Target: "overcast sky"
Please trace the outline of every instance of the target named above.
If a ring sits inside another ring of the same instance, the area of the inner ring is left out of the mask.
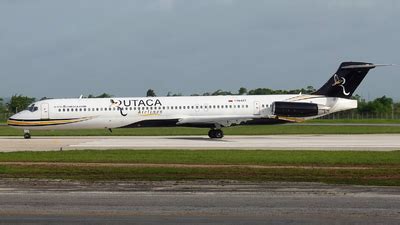
[[[40,97],[77,97],[81,95],[110,93],[116,96],[143,96],[148,88],[154,89],[158,95],[165,95],[169,92],[188,94],[222,89],[236,92],[241,86],[249,88],[266,87],[274,89],[294,89],[311,85],[318,88],[335,72],[341,61],[363,61],[375,63],[400,63],[400,0],[280,0],[272,1],[250,0],[57,0],[0,0],[0,96],[5,97],[18,94]],[[400,100],[400,66],[374,69],[356,92],[368,99],[384,95]]]

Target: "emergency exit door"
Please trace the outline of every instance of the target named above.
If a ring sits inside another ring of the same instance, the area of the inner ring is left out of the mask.
[[[254,115],[260,115],[260,109],[261,111],[260,106],[260,102],[256,101],[254,103]]]

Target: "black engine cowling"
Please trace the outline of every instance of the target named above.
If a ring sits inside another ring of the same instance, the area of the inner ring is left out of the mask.
[[[272,113],[277,116],[294,117],[307,117],[316,116],[319,114],[318,105],[313,103],[290,102],[289,102],[274,102],[272,105]]]

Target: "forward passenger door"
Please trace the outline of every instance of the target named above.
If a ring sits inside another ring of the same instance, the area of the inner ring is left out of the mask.
[[[42,120],[46,120],[49,119],[49,105],[48,103],[45,103],[41,104],[41,118]]]

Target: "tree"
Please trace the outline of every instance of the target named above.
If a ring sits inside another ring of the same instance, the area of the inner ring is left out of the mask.
[[[109,98],[113,97],[113,96],[107,93],[104,93],[98,96],[95,97],[97,98]]]
[[[258,89],[250,90],[248,93],[248,95],[266,95],[273,94],[274,92],[273,90],[266,88],[256,88]]]
[[[220,89],[216,91],[211,94],[211,95],[215,96],[222,95],[232,95],[232,93],[228,91],[224,91]]]
[[[146,94],[147,97],[156,97],[155,91],[152,89],[148,89],[148,90]]]
[[[179,96],[183,96],[183,94],[181,93],[176,93],[168,92],[167,94],[167,98],[168,97],[174,96],[173,97]]]
[[[8,108],[10,112],[16,112],[14,113],[21,111],[25,109],[36,100],[33,98],[27,96],[17,95],[13,95],[9,103],[8,104]]]
[[[311,94],[317,90],[312,86],[307,86],[305,92],[303,93],[307,94]]]
[[[393,99],[385,96],[381,97],[369,102],[366,102],[365,99],[360,99],[358,102],[358,111],[359,113],[376,114],[387,114],[392,113],[392,111]]]
[[[94,94],[90,94],[89,93],[88,98],[109,98],[114,97],[112,95],[107,93],[103,93],[103,94],[96,96],[92,95]]]
[[[3,98],[0,98],[0,113],[2,113],[6,111],[6,108],[5,107]]]
[[[239,95],[243,95],[247,94],[247,89],[243,87],[241,87],[238,92]]]

